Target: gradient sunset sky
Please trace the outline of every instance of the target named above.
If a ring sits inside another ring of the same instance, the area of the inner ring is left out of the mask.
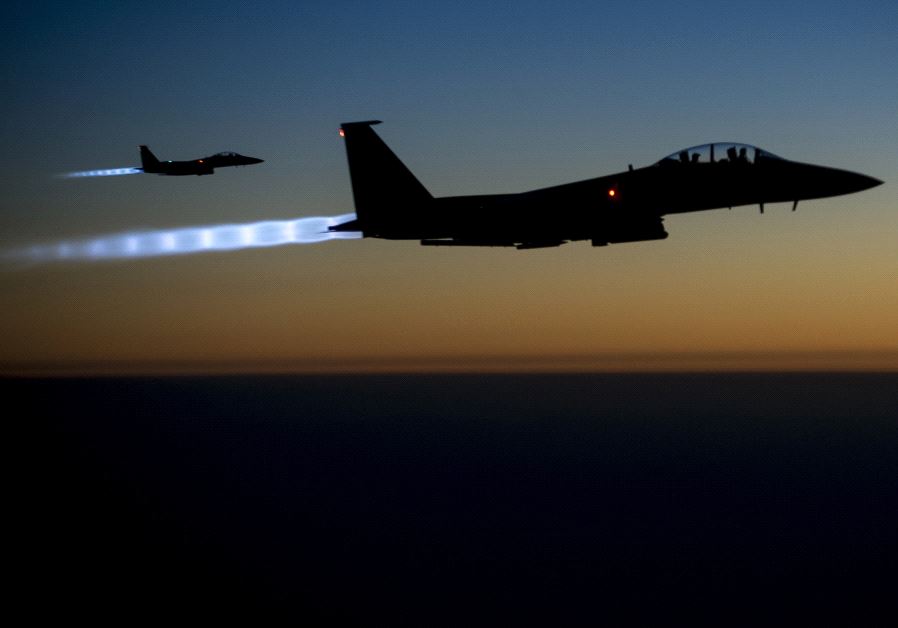
[[[416,242],[356,240],[120,261],[0,266],[0,368],[4,373],[45,372],[459,370],[898,369],[898,5],[892,0],[848,2],[331,2],[14,3],[0,47],[3,53],[0,249],[121,232],[343,214],[354,210],[339,122],[378,118],[377,131],[435,196],[523,191],[644,166],[684,147],[714,141],[748,142],[787,158],[857,171],[886,181],[884,185],[850,196],[788,204],[668,216],[668,240],[593,248],[585,241],[555,249],[423,248]],[[63,180],[63,172],[139,165],[137,144],[148,144],[161,159],[190,159],[228,149],[267,160],[259,166],[219,170],[213,177],[131,176]]]

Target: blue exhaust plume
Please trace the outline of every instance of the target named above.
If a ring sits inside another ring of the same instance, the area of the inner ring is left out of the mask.
[[[61,175],[64,178],[100,177],[128,175],[135,174],[142,174],[143,172],[142,168],[130,167],[125,168],[107,169],[72,172]]]
[[[305,244],[337,239],[357,239],[362,237],[361,232],[329,232],[328,228],[356,219],[356,215],[351,213],[337,216],[300,218],[292,220],[267,221],[252,223],[217,225],[164,230],[127,232],[86,239],[60,241],[23,248],[4,254],[8,260],[37,263],[59,261],[89,261],[142,258],[197,253],[209,251],[224,251],[292,244]]]

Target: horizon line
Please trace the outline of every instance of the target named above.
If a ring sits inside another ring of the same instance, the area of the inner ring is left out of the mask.
[[[115,375],[128,376],[277,374],[292,375],[382,374],[486,374],[669,373],[851,372],[866,373],[898,372],[898,349],[883,350],[768,351],[660,352],[614,352],[584,355],[516,355],[402,356],[334,358],[300,358],[210,360],[198,359],[176,360],[150,359],[9,361],[0,363],[0,377],[57,377]]]

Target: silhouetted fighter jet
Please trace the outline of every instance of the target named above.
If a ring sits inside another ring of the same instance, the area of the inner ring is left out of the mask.
[[[668,235],[662,224],[664,215],[755,204],[763,211],[765,203],[792,202],[794,210],[800,200],[828,197],[860,191],[883,183],[875,178],[839,169],[790,161],[750,145],[724,142],[692,147],[675,153],[650,166],[601,177],[522,193],[434,198],[371,128],[378,120],[344,123],[339,132],[345,139],[357,219],[329,229],[333,231],[361,231],[365,237],[420,240],[423,246],[513,246],[519,249],[559,246],[570,241],[590,240],[592,245],[665,239]]]
[[[234,166],[243,166],[261,163],[265,160],[245,156],[232,152],[222,152],[211,156],[189,161],[159,161],[146,145],[140,145],[140,152],[143,172],[164,175],[176,176],[193,175],[213,175],[215,168]]]

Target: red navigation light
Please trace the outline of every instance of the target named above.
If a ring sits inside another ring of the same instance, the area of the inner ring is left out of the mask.
[[[198,159],[198,163],[202,164],[203,162],[204,164],[204,160],[200,159],[199,161]]]
[[[613,198],[615,197],[617,193],[615,189],[613,188],[612,188],[608,190],[608,194],[609,198]]]
[[[340,137],[343,138],[345,138],[345,133],[344,129],[340,128],[338,132]]]

